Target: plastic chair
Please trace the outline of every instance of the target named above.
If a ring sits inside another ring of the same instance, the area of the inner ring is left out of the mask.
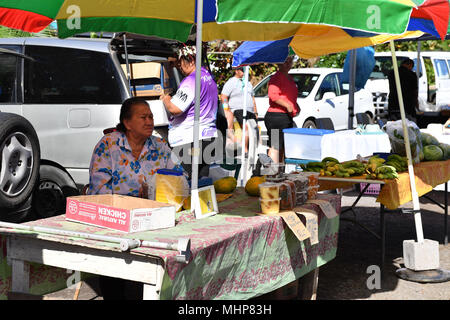
[[[357,113],[356,116],[357,124],[363,124],[363,125],[367,124],[371,124],[372,122],[369,115],[365,113]]]
[[[256,121],[253,119],[248,119],[247,122],[249,140],[248,147],[248,152],[246,156],[245,167],[241,170],[241,174],[245,173],[246,180],[247,180],[251,177],[257,161],[258,134],[258,129]]]

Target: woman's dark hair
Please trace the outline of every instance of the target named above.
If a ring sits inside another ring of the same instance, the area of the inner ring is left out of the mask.
[[[132,116],[132,106],[140,104],[144,104],[148,106],[150,105],[148,103],[144,98],[140,97],[134,97],[126,99],[123,103],[121,107],[119,121],[120,121],[116,126],[117,131],[123,132],[124,134],[127,130],[124,124],[124,120],[129,120]]]

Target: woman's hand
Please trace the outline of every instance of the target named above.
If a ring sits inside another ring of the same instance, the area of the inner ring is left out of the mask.
[[[292,112],[292,117],[293,117],[297,116],[300,112],[301,110],[297,102],[296,105],[296,111],[294,112]]]
[[[144,176],[142,175],[140,175],[138,180],[141,187],[139,188],[138,195],[139,198],[143,198],[148,199],[148,185]]]

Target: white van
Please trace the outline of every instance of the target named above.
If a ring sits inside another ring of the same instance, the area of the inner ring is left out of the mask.
[[[417,63],[418,52],[396,52],[396,53],[399,66],[403,59],[408,58],[412,59],[415,63],[413,71],[416,72],[416,68],[419,64],[419,110],[425,112],[437,112],[449,108],[450,104],[450,52],[428,51],[420,52],[420,64]],[[376,64],[370,78],[364,87],[373,93],[377,117],[382,117],[387,114],[389,88],[388,75],[389,71],[392,70],[392,57],[390,52],[376,52],[375,55]]]

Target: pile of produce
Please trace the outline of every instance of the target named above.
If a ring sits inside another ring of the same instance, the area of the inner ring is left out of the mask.
[[[444,143],[440,143],[435,137],[430,134],[421,132],[421,140],[423,147],[423,151],[424,157],[423,161],[435,161],[446,160],[450,159],[450,145]]]
[[[396,121],[390,121],[385,125],[384,129],[388,135],[393,153],[402,156],[406,156],[405,142],[402,124],[401,119]],[[412,158],[413,163],[416,164],[424,160],[423,146],[422,141],[420,129],[418,127],[414,122],[407,120],[407,130],[409,139]]]
[[[408,165],[407,158],[396,154],[393,154],[389,155],[385,164],[393,167],[396,169],[396,172],[402,172],[407,171],[408,167]]]
[[[360,176],[369,179],[394,179],[398,177],[398,172],[407,171],[407,159],[398,155],[390,155],[387,161],[377,155],[369,158],[368,162],[357,161],[359,160],[346,161],[341,163],[336,159],[328,156],[319,162],[315,161],[301,166],[304,171],[315,172],[319,172],[321,176],[326,176],[343,178]]]

